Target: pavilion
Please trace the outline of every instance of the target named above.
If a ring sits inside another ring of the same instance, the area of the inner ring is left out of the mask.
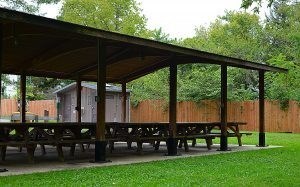
[[[264,106],[264,76],[266,71],[277,72],[288,72],[285,69],[267,65],[263,63],[257,63],[196,50],[172,45],[150,40],[106,31],[51,19],[19,12],[11,10],[0,8],[0,37],[2,38],[0,48],[0,74],[11,74],[20,75],[21,105],[21,123],[26,123],[25,114],[26,76],[33,76],[77,80],[77,122],[81,124],[81,99],[80,95],[81,81],[92,81],[97,82],[97,117],[95,143],[95,161],[105,161],[105,150],[106,146],[105,129],[105,89],[106,83],[120,83],[125,97],[126,97],[126,83],[133,80],[163,68],[169,67],[170,72],[169,123],[168,122],[169,136],[167,140],[168,155],[177,155],[176,126],[176,119],[177,65],[191,63],[200,63],[220,65],[221,69],[221,137],[220,150],[225,151],[228,149],[226,129],[227,123],[227,66],[259,71],[259,146],[266,146],[265,139]]]

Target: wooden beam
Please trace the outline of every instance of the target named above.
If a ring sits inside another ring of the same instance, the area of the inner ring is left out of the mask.
[[[123,82],[122,85],[122,122],[126,123],[124,122],[126,122],[127,112],[127,97],[126,86],[126,82]]]
[[[122,80],[126,80],[126,82],[129,82],[136,79],[151,73],[158,70],[169,66],[169,63],[183,64],[187,64],[192,62],[196,59],[192,58],[187,58],[183,56],[173,55],[169,55],[171,56],[167,56],[160,61],[156,62],[155,64],[151,66],[147,66],[146,68],[142,68],[119,79],[119,83]]]
[[[110,64],[116,63],[116,59],[123,59],[130,58],[127,56],[125,57],[123,56],[131,50],[127,48],[126,49],[122,49],[119,51],[113,54],[106,59],[106,64],[108,65],[112,65]],[[70,73],[70,77],[80,74],[81,75],[85,73],[87,73],[94,70],[97,66],[98,65],[97,62],[94,62],[84,67],[74,71],[75,72]]]
[[[171,156],[177,155],[177,142],[178,140],[176,139],[177,129],[176,123],[177,117],[177,64],[173,63],[171,63],[170,66],[169,85],[170,85],[169,90],[169,138],[167,139],[167,143],[168,155]]]
[[[23,62],[21,67],[19,68],[22,69],[29,69],[34,65],[36,65],[33,63],[40,61],[38,62],[42,62],[42,61],[38,59],[41,59],[50,52],[66,43],[69,40],[65,40],[62,42],[56,43],[53,45],[49,47],[40,53],[39,54],[35,54],[33,58],[27,59]]]
[[[106,82],[106,72],[105,53],[105,47],[100,39],[98,39],[98,69],[97,94],[97,123],[96,140],[103,141],[105,140],[105,102]]]
[[[97,84],[97,115],[96,130],[95,151],[95,162],[105,162],[106,160],[106,149],[105,128],[105,115],[106,87],[106,56],[105,58],[106,51],[106,47],[101,39],[97,39],[97,62],[98,66],[97,71],[97,75],[98,79]]]
[[[21,95],[20,102],[20,108],[21,118],[20,122],[25,123],[26,121],[26,76],[25,74],[21,74],[20,85],[20,97]]]
[[[265,112],[265,99],[264,80],[265,71],[261,70],[259,72],[259,145],[260,147],[264,147],[266,146],[265,139],[265,116],[264,118]]]
[[[227,125],[227,67],[226,65],[222,65],[221,68],[221,131],[220,146],[220,150],[222,151],[226,151],[228,150]]]
[[[157,70],[168,66],[168,64],[172,58],[172,57],[168,56],[170,57],[166,57],[153,64],[150,66],[144,67],[133,72],[128,74],[127,75],[120,78],[119,81],[124,81],[129,82],[144,75],[151,73]]]
[[[40,71],[34,70],[26,71],[22,71],[19,69],[7,69],[2,73],[16,75],[20,75],[24,73],[28,76],[45,77],[51,78],[68,79],[69,75],[68,77],[69,74],[62,72],[46,71]],[[75,78],[72,80],[76,80]]]
[[[1,108],[2,90],[2,72],[3,56],[3,31],[4,27],[3,29],[3,24],[0,24],[0,118],[2,114]]]
[[[170,67],[170,81],[169,104],[169,115],[170,131],[170,135],[171,137],[175,137],[176,135],[176,120],[177,112],[176,108],[177,100],[177,65],[175,64],[171,64]]]
[[[77,114],[77,122],[81,122],[81,114],[82,116],[81,111],[81,92],[82,88],[81,85],[81,81],[79,77],[78,78],[76,84],[76,89],[77,95],[76,93],[77,99],[77,104],[76,108]]]
[[[52,56],[48,57],[44,57],[44,60],[43,58],[37,59],[38,66],[40,66],[51,62],[51,61],[61,57],[67,55],[74,53],[77,53],[82,50],[86,50],[89,49],[91,50],[95,47],[89,46],[85,46],[87,47],[73,47],[73,49],[68,49],[64,51],[55,53],[53,52],[55,51],[51,52],[55,54],[52,54]],[[50,54],[48,54],[46,55],[50,55]]]

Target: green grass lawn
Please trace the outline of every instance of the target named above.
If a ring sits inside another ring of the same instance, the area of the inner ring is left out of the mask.
[[[180,158],[172,160],[162,161],[157,161],[146,163],[117,166],[104,167],[62,171],[3,177],[0,177],[0,186],[255,186],[300,186],[300,134],[267,133],[267,143],[271,145],[280,145],[285,147],[272,149],[255,151],[241,152],[237,152],[229,154],[225,154],[187,158]],[[243,144],[256,144],[258,136],[256,133],[251,136],[247,136],[243,137]],[[230,142],[236,143],[236,139],[230,137]]]

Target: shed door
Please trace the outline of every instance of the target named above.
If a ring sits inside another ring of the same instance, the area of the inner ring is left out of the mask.
[[[116,112],[117,112],[116,109],[116,99],[115,95],[111,94],[106,94],[106,112],[105,116],[106,118],[106,122],[115,122],[117,121]]]
[[[71,120],[71,94],[66,94],[64,97],[64,107],[63,118],[64,122],[70,122]]]

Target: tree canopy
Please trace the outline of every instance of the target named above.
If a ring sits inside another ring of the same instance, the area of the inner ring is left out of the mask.
[[[83,1],[81,0],[65,0],[58,19],[87,26],[121,33],[130,35],[139,36],[144,36],[146,33],[146,19],[144,15],[142,15],[141,10],[135,0],[100,0],[102,1],[88,0]]]
[[[201,26],[197,27],[195,36],[178,41],[176,44],[191,48],[248,60],[286,68],[290,71],[286,74],[272,73],[268,73],[266,77],[266,95],[268,99],[276,99],[280,100],[284,103],[289,99],[300,101],[300,76],[300,71],[299,67],[300,59],[300,3],[296,2],[273,1],[272,6],[271,13],[265,21],[261,21],[256,13],[248,13],[244,11],[236,12],[231,11],[225,12],[225,15],[220,17],[210,24],[211,25],[207,28]],[[190,65],[185,65],[179,66],[178,79],[178,99],[198,102],[204,99],[216,99],[220,97],[220,71],[218,66],[212,65]],[[228,73],[228,97],[232,100],[243,100],[256,99],[258,96],[258,73],[255,71],[245,70],[237,68],[229,68]],[[147,90],[147,96],[155,94],[155,99],[159,96],[158,92],[163,89],[160,85],[167,78],[164,76],[148,75],[151,76],[151,85],[157,85],[155,89],[147,89],[147,78],[135,81],[141,84],[139,81],[143,82],[144,87],[133,87],[133,93],[143,93]],[[161,95],[161,99],[167,98],[164,90]],[[164,38],[164,42],[172,40]]]
[[[21,11],[29,13],[38,14],[39,12],[40,6],[44,4],[50,4],[57,3],[62,0],[0,0],[1,5],[7,8],[11,8],[12,9]]]

